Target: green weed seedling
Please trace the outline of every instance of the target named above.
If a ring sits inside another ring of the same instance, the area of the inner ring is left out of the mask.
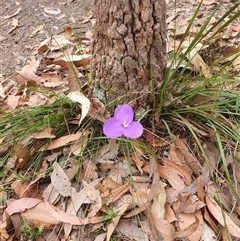
[[[23,236],[29,240],[35,240],[36,238],[41,236],[43,232],[43,226],[40,226],[42,225],[35,227],[36,226],[32,226],[25,221],[24,222],[20,228],[20,231]]]
[[[108,213],[107,215],[106,213],[106,215],[102,217],[102,221],[106,221],[111,220],[115,217],[116,217],[117,214],[111,209]]]

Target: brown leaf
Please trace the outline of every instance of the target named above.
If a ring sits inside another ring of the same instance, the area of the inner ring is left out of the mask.
[[[73,189],[71,186],[71,183],[67,176],[63,170],[57,162],[55,162],[54,165],[53,171],[51,175],[51,181],[53,185],[53,186],[61,195],[65,197],[70,196],[72,195]]]
[[[86,23],[90,21],[90,20],[93,16],[94,15],[90,12],[88,16],[85,16],[82,22],[82,23]]]
[[[40,31],[44,28],[44,25],[42,24],[40,25],[34,29],[32,33],[31,32],[30,37],[34,36]]]
[[[1,241],[11,241],[11,238],[10,240],[9,235],[7,231],[7,223],[6,221],[4,222],[0,222],[0,237]]]
[[[48,146],[41,149],[40,150],[40,151],[47,150],[51,150],[68,145],[75,141],[79,140],[81,137],[85,138],[85,136],[89,134],[89,131],[82,131],[84,132],[79,132],[75,134],[70,134],[59,138],[52,141]]]
[[[9,95],[6,100],[7,105],[7,109],[9,110],[13,110],[17,108],[19,104],[19,102],[20,96],[10,95]]]
[[[14,213],[10,218],[13,226],[14,228],[15,234],[19,241],[20,238],[21,232],[21,227],[23,223],[23,221],[20,214],[18,213]]]
[[[63,84],[63,80],[62,82],[63,77],[57,73],[53,72],[55,73],[41,73],[41,78],[45,80],[47,82],[43,84],[45,84],[45,86],[48,82],[51,83],[59,83],[60,81],[60,84]]]
[[[72,33],[72,28],[69,26],[65,28],[63,35],[65,39],[70,40],[72,36],[73,32]]]
[[[31,198],[23,198],[16,200],[11,203],[10,204],[5,210],[8,214],[8,215],[12,215],[12,214],[20,212],[24,212],[26,209],[30,209],[32,208],[41,202],[43,202],[39,199]]]
[[[39,202],[38,204],[31,209],[30,209],[26,211],[21,214],[22,216],[27,222],[36,226],[40,226],[41,225],[45,227],[43,228],[49,228],[58,224],[59,224],[59,220],[56,220],[51,214],[48,209],[45,202]]]
[[[114,217],[109,225],[108,224],[107,231],[107,236],[106,241],[110,241],[111,236],[114,231],[116,228],[122,215],[124,214],[127,209],[128,209],[129,205],[128,203],[127,203],[123,205],[120,209],[116,216],[117,217]]]
[[[10,30],[6,33],[8,34],[12,32],[13,30],[17,28],[18,24],[18,19],[14,18],[12,20],[12,28],[10,28]]]
[[[128,220],[121,220],[118,225],[117,228],[118,232],[119,232],[131,240],[140,241],[145,241],[149,240],[147,235],[142,229],[132,222],[131,222]]]
[[[89,199],[86,192],[85,191],[84,187],[80,192],[74,192],[71,197],[71,201],[67,208],[66,213],[70,215],[77,215],[77,213],[82,205],[83,204],[90,203]],[[73,225],[65,223],[67,224],[64,224],[64,229],[65,237],[67,238],[69,235],[72,229],[72,226]],[[94,187],[98,185],[101,180],[102,179],[97,179],[95,180],[89,184],[90,186]]]
[[[16,157],[15,166],[16,169],[20,169],[26,166],[30,160],[31,159],[30,150],[27,146],[23,146],[25,145],[19,143],[15,145],[11,154],[14,157]]]
[[[61,13],[61,10],[58,8],[44,7],[44,11],[48,14],[55,15],[57,15]]]
[[[38,67],[40,61],[34,57],[32,57],[31,60],[31,62],[23,67],[21,71],[19,71],[17,75],[13,76],[13,79],[18,83],[22,85],[27,85],[28,87],[32,87],[32,86],[36,87],[41,85],[44,81],[41,77],[35,74]]]
[[[184,238],[189,236],[195,232],[196,232],[197,229],[199,225],[199,220],[197,216],[195,215],[194,214],[195,220],[193,221],[196,221],[189,226],[183,230],[176,231],[174,235],[175,238]],[[198,239],[193,239],[195,240],[191,240],[191,241],[200,240]],[[201,238],[201,234],[200,232],[200,236]],[[199,232],[198,235],[196,236],[199,236]]]
[[[126,183],[117,188],[111,191],[112,197],[113,195],[113,200],[111,201],[115,201],[117,200],[121,197],[127,192],[128,192],[129,188],[129,185],[130,184]]]
[[[165,188],[166,184],[161,181],[159,181],[159,186],[158,191],[155,195],[153,199],[153,201],[150,212],[152,217],[155,216],[160,219],[163,219],[165,216],[165,211],[166,195]]]
[[[140,207],[134,207],[133,211],[129,212],[128,214],[124,215],[124,218],[130,218],[134,216],[139,214],[140,213],[141,213],[147,209],[147,206],[144,206]]]
[[[84,172],[80,173],[81,177],[81,180],[84,180],[88,182],[89,180],[93,181],[91,180],[96,180],[98,177],[98,173],[96,165],[91,161],[93,160],[87,159],[83,161],[83,171]]]
[[[8,19],[12,17],[17,15],[21,10],[21,7],[19,7],[15,12],[11,14],[6,16],[0,17],[2,19]]]
[[[190,61],[193,66],[194,70],[200,73],[207,78],[211,78],[212,75],[209,67],[204,61],[200,55],[198,53],[196,49],[192,49],[191,51],[188,51],[187,57],[189,61]],[[183,53],[188,50],[187,49],[183,49],[182,51]]]
[[[199,0],[197,1],[200,2],[204,5],[210,6],[208,5],[214,5],[218,3],[214,0],[203,0],[202,2]]]
[[[49,49],[49,43],[50,39],[45,39],[47,40],[42,41],[39,46],[37,50],[39,55],[43,54],[43,53]]]
[[[83,153],[83,152],[85,149],[87,145],[88,141],[88,137],[86,135],[86,138],[84,138],[81,140],[77,142],[70,145],[70,148],[72,152],[75,156],[77,156],[82,153]]]
[[[123,177],[121,175],[121,171],[118,171],[120,170],[116,167],[117,168],[113,168],[111,169],[107,178],[109,177],[110,178],[116,183],[120,185],[124,184],[123,183]]]
[[[64,223],[68,223],[74,225],[82,225],[98,223],[102,222],[102,217],[98,217],[81,219],[77,216],[69,215],[56,207],[47,202],[45,202],[45,204],[49,213],[51,214],[53,218],[59,221]]]
[[[41,199],[42,197],[42,190],[37,187],[39,186],[35,185],[41,178],[45,177],[45,171],[47,170],[48,166],[46,163],[46,161],[43,161],[42,164],[41,169],[40,167],[39,173],[34,180],[29,183],[28,184],[25,188],[21,194],[20,198],[27,197],[37,198]]]
[[[55,188],[54,188],[52,183],[50,183],[44,191],[42,196],[44,201],[47,201],[52,204],[56,203],[59,199],[60,194],[59,193]]]
[[[72,45],[72,42],[68,40],[62,35],[57,35],[59,36],[53,36],[49,39],[50,43],[50,50],[53,51],[60,50],[70,45]]]
[[[164,166],[158,165],[158,171],[160,176],[168,181],[171,185],[173,187],[177,190],[180,191],[185,187],[185,185],[183,181],[179,176],[172,168],[168,166]]]
[[[162,158],[161,160],[165,167],[166,166],[167,166],[172,169],[172,171],[177,173],[180,177],[181,176],[184,181],[186,185],[190,185],[192,183],[192,179],[191,175],[187,169],[180,165],[169,160],[165,158]]]
[[[90,218],[94,217],[101,208],[102,206],[102,198],[101,198],[99,190],[98,190],[93,186],[88,184],[84,181],[83,180],[84,185],[84,189],[86,194],[92,202],[91,207],[90,205],[90,210],[87,216],[89,218]]]
[[[173,241],[174,239],[174,231],[175,233],[174,226],[172,224],[165,220],[160,218],[158,218],[155,216],[150,216],[150,221],[151,225],[152,225],[158,230],[161,235],[163,241]]]
[[[117,156],[118,152],[119,145],[113,141],[111,143],[103,146],[97,151],[93,159],[95,163],[110,163],[110,159],[111,160]]]
[[[84,67],[90,64],[91,59],[91,55],[87,54],[83,54],[81,55],[68,55],[67,57],[63,57],[62,60],[67,62],[72,63],[75,65],[73,66],[80,67]]]
[[[84,202],[87,198],[88,198],[86,193],[84,189],[83,188],[80,192],[74,193],[73,193],[71,197],[72,199],[68,207],[67,208],[66,213],[70,215],[77,215],[77,213]],[[65,224],[64,225],[64,229],[65,237],[67,238],[69,235],[72,229],[72,225],[67,223]]]
[[[94,240],[95,241],[104,241],[106,237],[107,233],[102,233],[98,235]]]
[[[32,197],[36,198],[37,197],[32,195],[34,194],[37,194],[37,189],[34,187],[33,186],[29,187],[29,183],[25,182],[22,183],[21,181],[14,181],[11,185],[11,187],[17,195],[19,198]]]
[[[183,181],[176,172],[173,171],[171,167],[167,166],[157,165],[157,169],[158,171],[160,176],[165,179],[170,183],[173,188],[179,192],[185,187],[185,185]],[[149,165],[146,165],[143,169],[143,171],[149,173]]]
[[[142,167],[144,163],[142,159],[142,153],[136,149],[134,153],[132,153],[131,158],[134,163],[137,167],[141,174],[143,174]]]
[[[177,137],[178,136],[173,135],[173,137],[175,144],[179,151],[183,156],[186,162],[193,171],[196,176],[199,176],[200,172],[200,166],[198,164],[197,159],[196,159],[189,153],[188,148],[182,140]]]
[[[129,189],[131,193],[133,198],[134,204],[138,205],[140,208],[145,207],[145,208],[148,207],[149,197],[148,199],[150,190],[147,186],[143,188],[140,188],[136,189],[136,190],[130,187],[129,188]]]
[[[166,204],[165,207],[165,215],[164,219],[168,221],[170,223],[175,222],[173,221],[177,221],[177,219],[175,213],[172,208],[171,208],[169,204]]]
[[[166,20],[166,22],[167,24],[171,22],[173,20],[179,15],[177,14],[173,14],[175,15],[168,16]]]
[[[77,91],[81,90],[81,84],[79,80],[79,72],[76,66],[72,63],[65,62],[63,59],[62,61],[66,63],[67,68],[68,72],[67,73],[67,77],[69,89],[71,91]]]
[[[200,201],[196,195],[187,193],[181,193],[178,200],[177,210],[176,208],[175,212],[182,213],[194,213],[198,210],[199,210],[206,205],[201,201]]]
[[[32,137],[36,139],[40,139],[51,138],[55,138],[56,136],[51,134],[51,133],[53,130],[53,128],[49,127],[46,128],[39,132],[35,134],[32,134]]]
[[[229,232],[229,233],[235,237],[236,237],[240,238],[240,227],[239,227],[235,224],[231,218],[219,205],[213,198],[206,196],[206,204],[209,210],[217,221],[224,227],[227,225]]]
[[[90,109],[89,111],[89,115],[94,119],[96,119],[102,122],[103,122],[107,119],[105,118],[110,118],[110,115],[106,113],[105,106],[99,99],[95,98],[92,98],[90,99],[91,103]]]

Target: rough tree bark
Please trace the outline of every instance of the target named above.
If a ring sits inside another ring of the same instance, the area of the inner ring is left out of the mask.
[[[96,20],[93,38],[91,68],[92,70],[93,92],[99,99],[105,102],[122,99],[126,103],[131,103],[136,107],[145,106],[151,99],[153,88],[161,86],[162,74],[166,64],[166,44],[165,40],[166,32],[165,22],[166,6],[164,0],[95,0],[95,14]]]

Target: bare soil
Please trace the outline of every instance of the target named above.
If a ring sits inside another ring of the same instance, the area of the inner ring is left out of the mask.
[[[91,9],[93,4],[93,0],[17,0],[19,1],[11,0],[6,1],[0,1],[0,74],[11,74],[15,71],[21,69],[41,42],[52,35],[57,35],[63,31],[68,25],[75,29],[78,33],[83,34],[88,28],[88,24],[83,24],[82,20]],[[30,36],[40,25],[44,25],[43,29],[39,31],[36,35]],[[18,22],[16,28],[12,29],[14,25],[12,24]]]
[[[67,26],[71,26],[75,33],[82,35],[93,26],[88,22],[83,24],[83,19],[90,15],[93,8],[93,4],[94,0],[8,0],[4,1],[0,1],[0,75],[6,75],[11,74],[23,68],[34,52],[42,41],[51,36],[60,34]],[[198,6],[200,1],[190,0],[166,0],[167,4],[167,47],[171,49],[171,43],[177,40],[171,36],[176,35],[178,39],[183,35],[185,31],[190,19]],[[217,11],[209,26],[222,16],[234,3],[232,0],[204,0],[197,17],[196,21],[194,21],[194,26],[198,29],[214,11]],[[239,49],[240,37],[239,31],[240,27],[240,18],[233,22],[231,26],[223,31],[225,35],[220,37],[221,47],[228,45],[232,48]],[[35,35],[33,33],[41,24],[45,27]],[[216,51],[219,51],[219,44],[218,46]],[[15,23],[16,27],[12,27]],[[209,52],[208,47],[206,52]],[[238,9],[234,11],[240,11]]]

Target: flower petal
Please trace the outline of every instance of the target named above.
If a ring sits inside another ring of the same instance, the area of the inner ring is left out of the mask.
[[[111,138],[115,138],[119,137],[123,135],[123,132],[124,128],[120,120],[113,118],[111,118],[107,120],[104,123],[103,128],[103,132],[107,137]]]
[[[123,133],[123,134],[125,137],[134,139],[138,138],[142,135],[143,131],[143,127],[141,123],[135,121],[133,122],[126,128],[124,128]]]
[[[121,121],[122,122],[120,123],[125,122],[129,125],[133,120],[134,114],[133,109],[130,105],[126,104],[122,104],[124,105],[119,105],[116,109],[114,113],[114,118],[115,118]]]

